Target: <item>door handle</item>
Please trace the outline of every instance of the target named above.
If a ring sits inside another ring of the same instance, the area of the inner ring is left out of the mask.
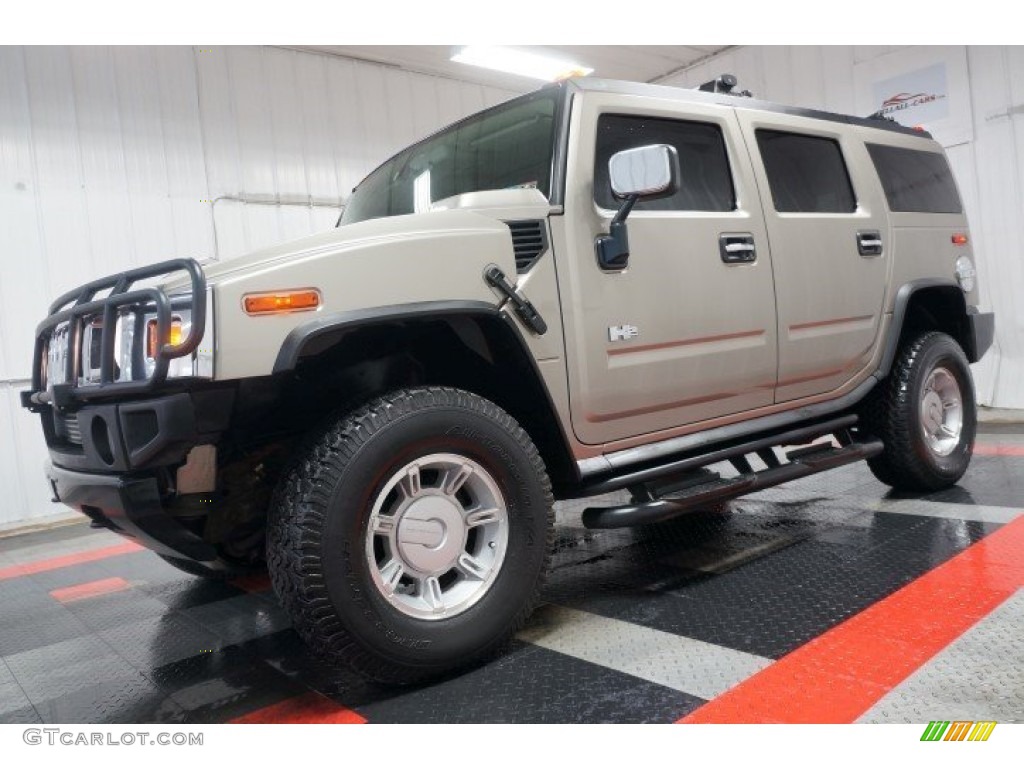
[[[883,243],[880,232],[875,230],[859,231],[856,234],[857,245],[860,256],[867,258],[877,257],[882,255],[883,251]]]
[[[721,261],[727,264],[737,264],[752,263],[756,261],[756,248],[753,235],[748,233],[722,233],[719,239]]]

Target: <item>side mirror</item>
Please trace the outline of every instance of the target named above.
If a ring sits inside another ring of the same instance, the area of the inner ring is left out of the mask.
[[[614,196],[623,201],[609,226],[609,234],[598,237],[596,244],[598,264],[604,270],[621,270],[627,266],[629,257],[628,234],[625,221],[637,201],[658,199],[672,196],[678,191],[680,174],[678,156],[674,147],[664,144],[643,146],[618,152],[609,159],[609,176],[611,189]]]
[[[673,195],[678,190],[680,173],[678,156],[674,147],[664,144],[643,146],[618,152],[609,159],[609,176],[612,192],[618,199],[628,199],[634,197],[641,199],[655,199]]]

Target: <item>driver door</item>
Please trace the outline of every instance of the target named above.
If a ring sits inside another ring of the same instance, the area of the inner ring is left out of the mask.
[[[565,333],[572,423],[576,436],[585,444],[599,444],[700,425],[773,404],[777,370],[776,306],[769,246],[750,163],[733,109],[713,104],[686,104],[646,97],[587,92],[576,96],[572,118],[564,217],[552,217],[556,248]],[[602,270],[595,256],[595,238],[607,233],[618,202],[611,196],[607,165],[614,152],[652,144],[668,144],[676,148],[681,168],[680,189],[670,198],[637,203],[627,220],[630,257],[624,270]]]

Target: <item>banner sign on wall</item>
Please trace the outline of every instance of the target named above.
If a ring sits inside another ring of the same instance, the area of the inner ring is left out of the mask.
[[[908,127],[921,127],[929,131],[943,146],[949,147],[968,142],[973,138],[965,47],[915,46],[886,53],[855,64],[858,112],[864,116],[879,112]]]
[[[940,63],[873,83],[876,111],[884,116],[892,118],[905,125],[917,125],[944,119],[949,115],[947,76],[945,63]]]

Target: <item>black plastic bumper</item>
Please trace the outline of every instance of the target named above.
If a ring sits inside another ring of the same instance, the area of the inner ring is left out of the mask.
[[[50,464],[46,471],[54,493],[55,499],[81,512],[96,522],[122,535],[159,554],[207,563],[215,567],[218,556],[215,548],[187,529],[167,513],[161,501],[157,480],[153,477],[132,477],[92,474],[67,470]]]
[[[994,339],[994,329],[995,325],[993,313],[980,313],[976,311],[969,311],[967,315],[972,349],[966,350],[971,363],[979,361],[991,346]]]
[[[40,416],[52,423],[52,432],[48,431],[47,440],[51,461],[63,468],[84,472],[124,472],[145,467],[180,463],[198,440],[196,413],[192,398],[186,393],[116,404],[87,406],[72,414],[45,407]],[[75,419],[81,442],[77,444],[59,439],[60,432],[66,430],[66,420]]]

